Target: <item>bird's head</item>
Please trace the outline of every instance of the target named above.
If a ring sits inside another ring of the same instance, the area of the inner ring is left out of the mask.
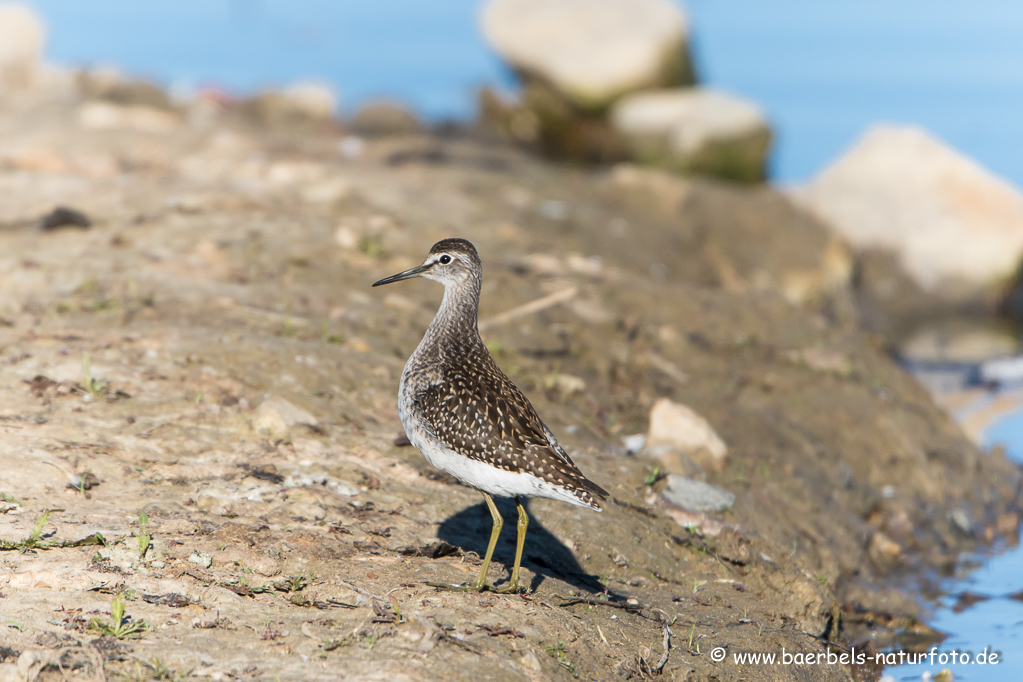
[[[450,238],[439,241],[434,245],[421,265],[380,280],[374,283],[374,287],[416,277],[423,277],[442,283],[446,287],[459,287],[471,281],[480,279],[481,262],[475,247],[468,240],[457,238]]]

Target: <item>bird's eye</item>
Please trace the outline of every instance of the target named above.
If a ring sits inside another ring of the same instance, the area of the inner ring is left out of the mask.
[[[450,263],[452,259],[449,255],[445,254],[446,255],[442,255],[439,259],[439,263],[443,264],[445,265]]]

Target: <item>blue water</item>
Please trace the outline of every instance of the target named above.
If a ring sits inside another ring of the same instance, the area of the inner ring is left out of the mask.
[[[503,78],[510,83],[498,60],[489,52],[476,31],[477,0],[445,0],[433,3],[416,0],[375,0],[371,2],[336,0],[177,0],[169,2],[126,0],[35,0],[31,3],[45,18],[51,32],[48,54],[52,60],[69,64],[114,64],[129,73],[147,76],[183,88],[215,84],[240,93],[303,79],[316,79],[330,83],[340,92],[346,109],[370,97],[389,95],[401,98],[430,118],[471,115],[475,85]]]
[[[954,613],[955,594],[944,597],[929,625],[951,636],[936,647],[939,652],[968,651],[975,655],[984,650],[998,653],[1001,660],[997,665],[922,664],[893,667],[885,672],[899,680],[919,680],[924,672],[935,674],[947,667],[955,674],[955,680],[980,680],[996,682],[1017,682],[1023,678],[1023,601],[1008,596],[1023,591],[1023,547],[1017,545],[1008,551],[987,560],[964,580],[952,581],[945,587],[956,594],[967,590],[990,598],[986,601],[980,602],[959,613]],[[1023,462],[1023,410],[1019,410],[1000,419],[985,431],[985,447],[1002,444],[1014,461]]]
[[[881,120],[919,123],[996,172],[1023,186],[1023,87],[1023,2],[1016,0],[784,0],[691,0],[700,64],[708,82],[736,90],[763,103],[779,131],[781,140],[775,164],[776,176],[783,181],[807,178],[851,143],[869,123]]]
[[[994,171],[1023,186],[1023,34],[1023,1],[1007,0],[692,0],[687,3],[693,27],[696,58],[704,82],[752,97],[764,106],[777,130],[779,142],[773,163],[774,176],[785,183],[808,178],[844,149],[873,121],[918,122]],[[171,2],[123,0],[31,0],[50,25],[49,57],[66,64],[110,63],[182,88],[212,83],[240,92],[311,77],[330,82],[340,91],[346,111],[372,96],[389,95],[405,100],[429,119],[471,116],[474,91],[478,83],[512,84],[510,75],[488,50],[477,29],[478,0],[178,0]]]
[[[1006,415],[996,421],[985,430],[985,441],[990,444],[1002,445],[1012,459],[1018,462],[1023,462],[1023,411],[1017,410]]]

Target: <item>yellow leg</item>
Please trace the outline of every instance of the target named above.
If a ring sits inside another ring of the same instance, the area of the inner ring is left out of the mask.
[[[491,496],[487,493],[481,491],[487,504],[492,516],[493,522],[492,532],[480,572],[473,586],[476,591],[482,591],[487,588],[486,578],[496,544],[503,526],[503,519],[496,507]]]
[[[453,585],[445,583],[427,582],[426,584],[440,590],[457,591],[462,591],[466,592],[472,590],[479,592],[493,588],[485,582],[494,550],[501,531],[503,527],[503,520],[491,497],[487,492],[481,492],[492,515],[493,525],[489,543],[479,575],[474,582],[461,585]],[[521,516],[520,517],[520,532],[522,527]],[[520,516],[522,511],[520,507]]]
[[[516,551],[511,578],[508,584],[503,586],[494,591],[504,593],[508,592],[515,593],[520,592],[519,577],[519,573],[529,517],[519,498],[515,498],[518,512],[517,537]]]

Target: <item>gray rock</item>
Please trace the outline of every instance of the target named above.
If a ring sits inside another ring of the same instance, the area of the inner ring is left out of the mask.
[[[34,81],[40,64],[45,38],[45,27],[34,11],[25,5],[16,3],[0,3],[0,90],[30,86]]]
[[[771,132],[765,116],[759,107],[750,101],[729,94],[703,88],[679,88],[631,94],[621,99],[611,111],[612,126],[623,138],[634,159],[643,163],[662,166],[678,172],[707,174],[745,182],[761,181],[765,178],[767,157],[771,140]]]
[[[793,199],[812,211],[858,249],[879,248],[894,251],[904,269],[924,291],[966,294],[979,291],[1014,274],[1023,254],[1023,195],[1019,190],[918,127],[879,125],[872,127],[854,146],[806,186],[792,191]]]
[[[586,111],[601,111],[624,94],[646,88],[692,83],[693,79],[691,63],[688,56],[688,22],[678,5],[667,0],[491,0],[484,9],[482,18],[483,32],[490,45],[528,81],[535,80],[551,88],[574,107]]]
[[[331,477],[327,472],[313,472],[305,473],[296,471],[286,478],[281,487],[289,488],[319,486],[325,486],[337,494],[343,496],[354,496],[359,494],[359,489],[347,482]]]
[[[212,564],[212,558],[210,554],[201,552],[194,552],[188,557],[188,562],[192,563],[204,568],[210,568]]]
[[[965,536],[973,536],[973,525],[966,511],[960,508],[951,511],[948,515],[949,520],[953,528]]]
[[[735,495],[717,486],[689,478],[676,475],[669,475],[667,479],[667,487],[661,494],[667,501],[691,511],[720,512],[733,506],[735,499]]]

